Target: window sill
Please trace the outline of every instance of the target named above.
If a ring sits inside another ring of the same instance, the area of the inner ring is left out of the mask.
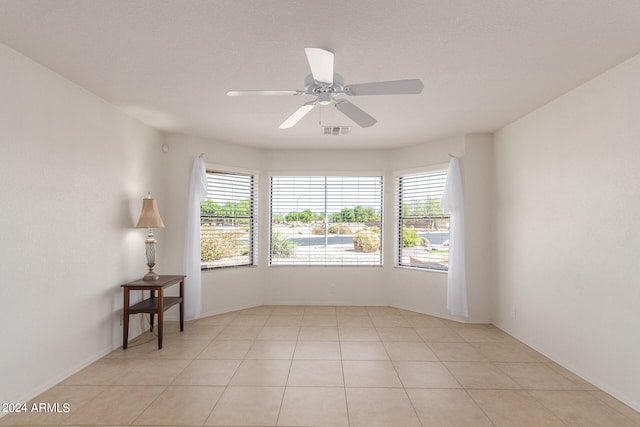
[[[232,265],[226,266],[210,267],[202,268],[201,266],[201,272],[207,272],[224,270],[235,269],[255,268],[258,266],[255,264],[246,264],[244,265]]]
[[[279,268],[284,267],[311,267],[332,268],[330,267],[339,268],[350,268],[348,267],[357,268],[363,268],[367,267],[372,268],[380,268],[385,266],[383,265],[369,265],[347,264],[342,265],[334,264],[269,264],[269,267]]]
[[[448,274],[448,270],[433,269],[427,268],[410,266],[398,265],[394,265],[394,268],[404,269],[408,270],[419,271],[431,272],[433,273]]]

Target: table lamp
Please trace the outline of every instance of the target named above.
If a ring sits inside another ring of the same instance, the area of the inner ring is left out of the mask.
[[[151,197],[150,192],[147,198],[143,198],[142,210],[136,228],[149,228],[149,233],[145,243],[147,262],[149,270],[143,278],[143,280],[150,281],[159,279],[159,277],[153,270],[155,263],[155,255],[157,243],[153,234],[153,228],[164,228],[164,224],[158,211],[156,200]]]

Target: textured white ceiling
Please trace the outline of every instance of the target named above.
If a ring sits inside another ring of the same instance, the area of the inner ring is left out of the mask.
[[[0,41],[98,95],[146,123],[166,131],[192,134],[249,146],[281,148],[382,148],[409,145],[461,133],[494,131],[640,52],[640,0],[455,0],[391,1],[357,0],[344,1],[242,0],[0,0]],[[229,97],[224,94],[231,89],[304,89],[303,80],[309,71],[303,47],[319,47],[334,51],[336,71],[343,75],[347,84],[420,77],[425,85],[422,95],[354,97],[349,100],[379,120],[373,127],[361,129],[330,106],[312,111],[294,129],[280,130],[277,126],[310,97]],[[325,125],[353,126],[351,133],[340,137],[323,136],[320,121]]]

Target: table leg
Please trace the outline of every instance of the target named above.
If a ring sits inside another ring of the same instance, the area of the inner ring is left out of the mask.
[[[184,281],[183,279],[180,283],[180,295],[181,301],[179,305],[179,310],[180,310],[179,314],[180,318],[180,331],[182,332],[184,329]]]
[[[154,313],[151,312],[150,315],[150,332],[153,332],[154,320]],[[155,292],[154,290],[150,290],[150,296],[151,298],[155,298]]]
[[[157,310],[158,308],[158,349],[162,349],[163,331],[163,315],[164,311],[163,302],[163,290],[161,287],[158,291]]]
[[[125,288],[124,291],[123,319],[123,349],[127,349],[128,343],[129,316],[129,290]]]

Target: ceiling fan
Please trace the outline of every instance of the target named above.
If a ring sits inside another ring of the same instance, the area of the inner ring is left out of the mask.
[[[348,96],[383,95],[408,94],[420,94],[424,86],[420,79],[414,79],[376,82],[348,85],[344,85],[343,77],[334,72],[334,53],[320,48],[304,48],[312,74],[305,77],[305,90],[253,90],[231,91],[227,92],[227,96],[264,95],[310,95],[316,98],[304,104],[282,123],[279,128],[284,129],[293,127],[308,113],[317,105],[328,105],[332,104],[340,111],[360,126],[367,127],[374,125],[377,120],[361,109],[344,98],[334,99],[334,95],[344,94]]]

